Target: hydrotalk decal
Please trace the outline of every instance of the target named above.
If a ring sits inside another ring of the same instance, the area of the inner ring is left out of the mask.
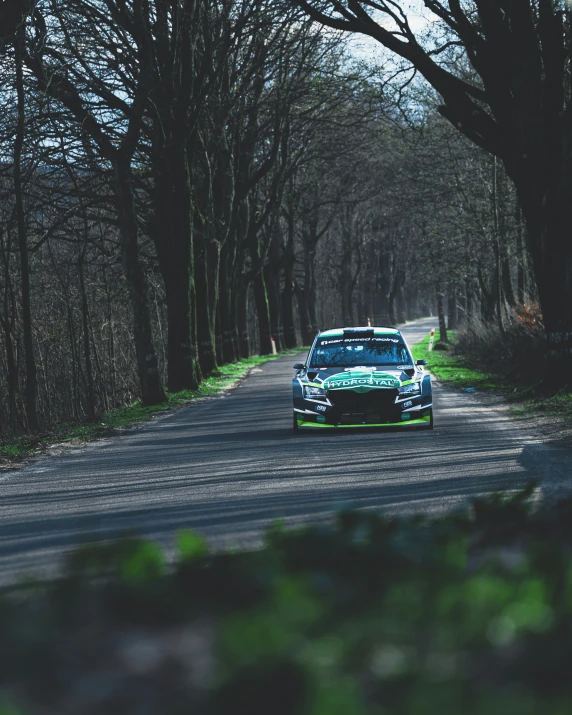
[[[351,389],[356,392],[362,393],[377,389],[393,389],[397,388],[401,385],[400,380],[389,373],[370,371],[365,372],[357,371],[351,371],[333,375],[325,379],[323,385],[324,389],[330,390],[343,389]]]

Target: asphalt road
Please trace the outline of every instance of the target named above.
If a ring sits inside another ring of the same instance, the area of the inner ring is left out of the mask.
[[[414,432],[328,432],[294,435],[291,430],[291,365],[300,359],[288,356],[254,369],[237,389],[223,397],[205,400],[155,421],[134,432],[53,457],[41,457],[23,469],[0,476],[0,583],[9,583],[29,573],[46,577],[55,571],[64,553],[76,544],[132,531],[154,539],[170,550],[176,530],[190,527],[205,535],[213,548],[259,546],[265,529],[277,518],[292,524],[330,519],[335,511],[347,506],[384,510],[390,514],[438,513],[456,506],[479,494],[520,488],[532,478],[540,479],[540,494],[555,494],[572,482],[571,452],[545,445],[476,397],[435,386],[435,430]],[[410,345],[416,343],[435,325],[435,319],[423,319],[402,328]]]

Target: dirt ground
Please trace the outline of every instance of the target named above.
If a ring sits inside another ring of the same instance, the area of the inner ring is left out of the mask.
[[[520,404],[509,401],[505,395],[478,392],[473,395],[475,400],[506,416],[515,422],[515,426],[535,436],[545,444],[572,449],[572,423],[567,422],[564,417],[544,414],[537,411],[515,415],[511,408],[522,406]]]

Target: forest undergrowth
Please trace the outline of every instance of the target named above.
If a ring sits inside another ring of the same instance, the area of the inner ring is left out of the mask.
[[[447,385],[459,389],[502,394],[511,405],[510,412],[515,418],[545,417],[552,421],[557,429],[558,425],[567,426],[572,418],[572,384],[568,375],[555,375],[546,371],[545,338],[541,315],[536,304],[518,307],[504,322],[502,330],[498,324],[487,324],[478,320],[458,331],[448,331],[448,349],[428,351],[429,336],[412,348],[415,359],[427,359],[430,372]]]

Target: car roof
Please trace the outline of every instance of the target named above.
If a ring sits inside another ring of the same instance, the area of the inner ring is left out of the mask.
[[[360,333],[369,332],[373,331],[374,335],[385,335],[389,334],[398,335],[402,335],[398,329],[390,327],[378,327],[370,326],[362,327],[353,327],[340,328],[336,328],[320,332],[318,336],[342,337],[353,332]]]

